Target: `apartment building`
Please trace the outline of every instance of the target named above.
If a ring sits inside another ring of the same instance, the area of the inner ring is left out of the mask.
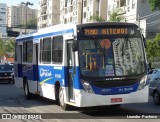
[[[100,16],[105,20],[107,20],[107,0],[39,0],[39,6],[38,11],[39,9],[38,16],[38,27],[39,29],[57,24],[65,24],[70,23],[77,24],[91,22],[90,17],[94,15]]]
[[[6,15],[7,5],[3,3],[0,3],[0,38],[4,38],[7,37],[7,30],[6,19]]]
[[[135,23],[141,27],[141,30],[144,36],[149,39],[149,38],[153,38],[156,34],[158,32],[160,32],[160,27],[157,21],[159,20],[160,16],[160,12],[156,11],[157,12],[152,12],[149,5],[148,0],[108,0],[108,9],[107,16],[109,16],[111,11],[118,9],[119,10],[119,14],[125,17],[125,21],[127,22],[131,22]]]
[[[8,26],[9,27],[18,27],[26,25],[26,22],[27,24],[30,20],[38,18],[37,17],[37,11],[36,9],[32,9],[25,5],[19,4],[15,6],[13,6],[13,5],[9,7],[8,8],[8,13],[7,11],[8,15],[7,14],[8,22],[7,20],[8,24],[7,22]]]
[[[60,0],[60,23],[64,24],[69,23],[79,24],[82,23],[87,23],[92,21],[94,20],[90,20],[90,17],[94,15],[96,15],[102,17],[105,21],[107,18],[107,0]]]
[[[39,0],[38,15],[38,29],[51,26],[54,25],[59,24],[60,18],[60,0]]]

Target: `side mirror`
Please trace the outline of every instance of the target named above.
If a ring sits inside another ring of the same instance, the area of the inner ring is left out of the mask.
[[[146,48],[146,40],[143,34],[142,35],[142,39],[144,43],[144,47]]]
[[[76,40],[74,40],[72,44],[72,51],[74,52],[78,50],[78,41]]]

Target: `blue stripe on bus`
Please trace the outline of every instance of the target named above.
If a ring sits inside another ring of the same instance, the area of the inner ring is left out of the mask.
[[[38,38],[52,36],[61,35],[69,33],[73,33],[74,31],[74,29],[72,28],[70,29],[69,29],[61,31],[53,32],[39,35],[33,36],[35,35],[33,35],[29,37],[25,36],[27,37],[23,36],[25,37],[19,37],[15,40],[17,41],[21,41],[32,40],[34,38]]]
[[[27,66],[23,65],[23,75],[26,76],[27,76],[28,80],[38,81],[37,80],[37,75],[39,75],[39,81],[40,85],[43,85],[45,83],[49,84],[54,85],[56,81],[59,81],[61,85],[61,86],[68,87],[68,67],[66,66],[49,66],[39,65],[38,68],[38,74],[37,71],[37,66],[35,65],[31,66]],[[106,95],[123,94],[125,94],[137,91],[139,83],[139,81],[137,81],[137,83],[131,86],[114,87],[108,88],[102,88],[96,87],[92,85],[91,85],[93,90],[95,94]],[[78,75],[74,75],[74,81],[73,88],[76,89],[83,89],[83,87],[79,77],[80,77],[79,67],[76,67],[76,74]],[[22,75],[22,73],[18,72],[18,77],[21,77]],[[62,79],[63,81],[64,79],[64,85],[63,83]]]
[[[108,95],[125,94],[137,91],[139,84],[139,82],[137,82],[137,83],[131,86],[127,86],[115,87],[111,88],[113,87],[109,88],[100,88],[93,86],[92,87],[93,90],[95,94]]]

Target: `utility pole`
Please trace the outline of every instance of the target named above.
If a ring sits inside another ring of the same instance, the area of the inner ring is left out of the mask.
[[[82,0],[81,9],[81,25],[83,22],[83,0]]]

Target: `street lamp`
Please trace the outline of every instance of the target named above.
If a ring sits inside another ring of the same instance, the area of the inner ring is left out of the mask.
[[[24,3],[26,2],[21,2],[21,4],[26,6],[26,11],[25,15],[26,19],[25,24],[25,33],[26,35],[27,25],[27,9],[28,5],[31,5],[32,7],[33,3],[28,2]]]
[[[85,1],[82,0],[81,3],[82,1],[81,8],[81,25],[83,22],[83,2]]]

